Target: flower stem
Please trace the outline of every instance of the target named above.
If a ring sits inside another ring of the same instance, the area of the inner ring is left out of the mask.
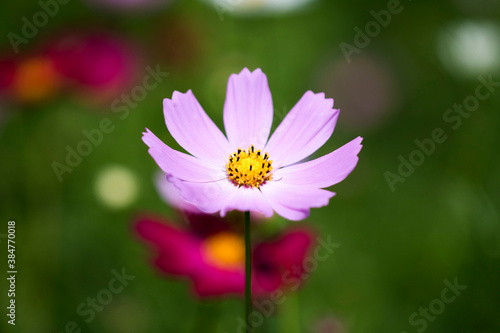
[[[252,333],[252,328],[249,322],[249,318],[252,308],[252,297],[251,293],[252,287],[251,288],[252,264],[251,241],[250,216],[250,212],[246,211],[244,214],[245,226],[245,318],[247,333]]]

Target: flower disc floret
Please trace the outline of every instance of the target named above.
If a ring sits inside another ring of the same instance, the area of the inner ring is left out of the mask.
[[[240,148],[236,152],[229,156],[229,161],[226,165],[226,170],[228,178],[236,185],[240,186],[255,187],[259,188],[264,183],[267,181],[272,180],[272,160],[269,160],[269,155],[266,153],[262,154],[261,150],[255,151],[255,148],[252,144],[247,151]]]

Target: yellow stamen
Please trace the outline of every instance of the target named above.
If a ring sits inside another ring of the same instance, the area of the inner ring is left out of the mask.
[[[236,152],[229,156],[229,161],[226,165],[226,171],[229,179],[235,184],[239,186],[255,187],[259,188],[261,184],[269,180],[272,180],[272,160],[269,160],[269,155],[266,153],[262,154],[260,150],[255,151],[253,144],[249,148],[248,152],[239,148]]]
[[[244,240],[239,235],[229,232],[220,232],[206,239],[203,245],[204,253],[208,261],[221,268],[243,268],[245,255]]]

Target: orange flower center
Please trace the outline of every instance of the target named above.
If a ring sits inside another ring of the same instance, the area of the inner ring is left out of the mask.
[[[206,239],[203,245],[203,251],[208,261],[213,264],[221,268],[227,269],[243,267],[244,263],[245,255],[244,240],[239,235],[229,232],[220,232]]]
[[[14,84],[15,93],[18,99],[24,102],[37,102],[45,100],[55,94],[55,93],[59,87],[59,79],[51,60],[47,58],[43,58],[34,58],[23,61],[18,67]]]
[[[226,171],[229,179],[236,185],[243,186],[255,187],[259,188],[261,184],[268,180],[272,180],[272,160],[269,160],[269,155],[266,153],[262,154],[260,150],[255,151],[254,145],[250,145],[248,152],[239,148],[238,151],[229,156],[229,161],[226,165]]]

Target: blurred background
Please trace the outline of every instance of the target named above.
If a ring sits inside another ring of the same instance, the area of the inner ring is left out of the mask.
[[[227,77],[243,68],[261,68],[267,74],[275,108],[274,129],[307,89],[327,94],[341,111],[334,135],[315,155],[320,156],[361,135],[365,141],[356,170],[344,181],[331,189],[338,193],[327,207],[312,210],[311,217],[301,223],[342,245],[309,276],[302,289],[289,297],[272,318],[255,332],[367,332],[500,332],[500,217],[500,175],[498,147],[500,143],[500,2],[492,0],[390,1],[210,0],[20,0],[4,4],[0,19],[0,215],[1,267],[6,267],[7,221],[16,220],[17,308],[16,327],[11,326],[2,312],[1,332],[72,332],[66,325],[73,321],[82,332],[192,332],[197,310],[217,319],[214,332],[236,332],[243,304],[237,299],[198,303],[186,283],[161,277],[149,264],[150,253],[133,232],[133,222],[136,215],[146,212],[174,218],[175,214],[159,196],[153,180],[158,170],[140,136],[146,126],[172,147],[179,148],[165,128],[161,101],[176,91],[192,90],[205,110],[221,129]],[[107,286],[114,273],[123,269],[136,278],[87,324],[76,312],[78,305]],[[456,281],[468,287],[450,303],[439,302],[446,283]],[[278,228],[291,223],[276,216],[265,223]],[[8,302],[5,278],[1,296],[4,312]],[[429,143],[435,130],[443,130],[439,142]],[[420,311],[431,306],[428,317]],[[428,142],[422,149],[415,140]]]

